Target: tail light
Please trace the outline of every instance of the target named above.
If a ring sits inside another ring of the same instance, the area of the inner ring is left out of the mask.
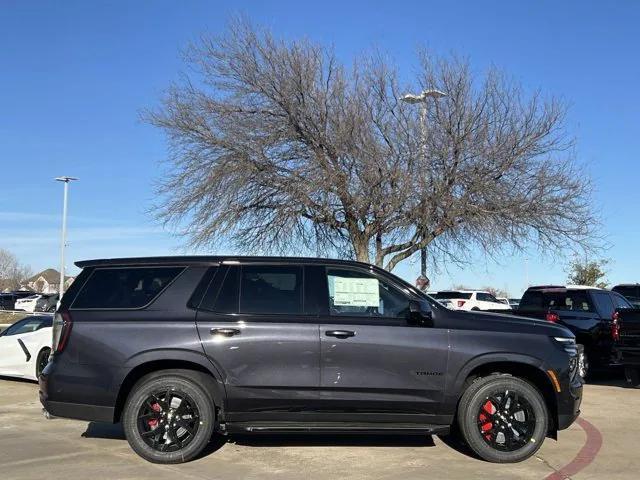
[[[559,315],[553,312],[547,312],[545,317],[546,321],[548,321],[553,323],[557,323],[559,320]]]
[[[619,316],[618,312],[614,312],[612,316],[611,333],[611,337],[613,341],[619,341],[620,339],[620,327]]]
[[[467,301],[462,300],[458,300],[457,303],[458,308],[459,308],[463,307],[466,302]]]
[[[52,352],[59,353],[64,350],[70,334],[72,326],[72,319],[70,313],[67,311],[60,311],[54,315],[52,329],[53,333],[52,346]]]

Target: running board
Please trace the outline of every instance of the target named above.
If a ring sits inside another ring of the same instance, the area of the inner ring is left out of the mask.
[[[313,423],[303,422],[229,422],[221,426],[223,431],[230,433],[276,433],[281,434],[292,433],[346,434],[362,433],[373,434],[399,434],[403,435],[412,434],[418,435],[445,434],[449,432],[450,425],[432,425],[409,423],[360,423],[338,422],[317,422]]]

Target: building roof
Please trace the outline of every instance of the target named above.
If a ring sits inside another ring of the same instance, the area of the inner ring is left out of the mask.
[[[48,268],[34,275],[25,281],[24,283],[29,283],[36,282],[41,276],[45,279],[47,283],[52,284],[58,284],[60,281],[60,272],[52,268]],[[65,276],[65,281],[72,277]]]

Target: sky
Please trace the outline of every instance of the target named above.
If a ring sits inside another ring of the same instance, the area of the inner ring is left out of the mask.
[[[154,201],[154,183],[160,179],[167,148],[163,134],[140,120],[141,109],[157,106],[162,91],[186,69],[180,54],[187,45],[202,35],[222,33],[229,19],[239,14],[285,38],[306,37],[332,46],[343,62],[375,48],[386,53],[408,77],[416,66],[415,50],[422,45],[439,55],[453,53],[467,57],[479,73],[494,65],[506,71],[529,89],[539,88],[566,101],[570,106],[566,129],[577,141],[575,154],[594,180],[593,205],[602,220],[601,231],[608,249],[601,256],[609,258],[608,279],[612,284],[640,281],[639,233],[640,177],[640,41],[637,30],[640,19],[640,2],[552,1],[400,1],[387,2],[213,1],[56,1],[0,0],[0,169],[4,180],[0,189],[0,248],[8,249],[35,271],[59,265],[62,185],[53,178],[65,174],[81,179],[70,187],[66,269],[75,273],[74,261],[90,258],[197,253],[241,253],[228,248],[195,250],[184,247],[185,241],[155,222],[149,212]],[[518,297],[528,284],[565,283],[567,258],[534,250],[490,260],[474,253],[463,268],[452,265],[430,274],[433,290],[459,284],[475,287],[492,285]],[[413,281],[419,268],[417,258],[403,263],[394,272]]]

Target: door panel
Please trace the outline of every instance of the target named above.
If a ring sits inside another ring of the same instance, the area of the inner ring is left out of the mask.
[[[286,322],[272,321],[261,321],[246,315],[222,315],[210,312],[200,311],[197,315],[197,327],[205,352],[222,376],[227,395],[227,412],[266,412],[299,410],[309,407],[316,399],[320,373],[318,323],[307,323],[302,317],[298,324],[295,318],[287,318]],[[230,329],[216,334],[216,329]]]
[[[376,325],[363,325],[361,317],[353,323],[320,324],[320,335],[322,363],[320,384],[323,407],[335,412],[352,411],[362,413],[437,414],[443,397],[448,353],[448,330],[423,327]],[[353,332],[353,336],[344,337],[326,336],[336,330]]]
[[[0,337],[0,375],[23,375],[24,367],[26,360],[26,356],[18,341],[19,335],[11,335]]]

